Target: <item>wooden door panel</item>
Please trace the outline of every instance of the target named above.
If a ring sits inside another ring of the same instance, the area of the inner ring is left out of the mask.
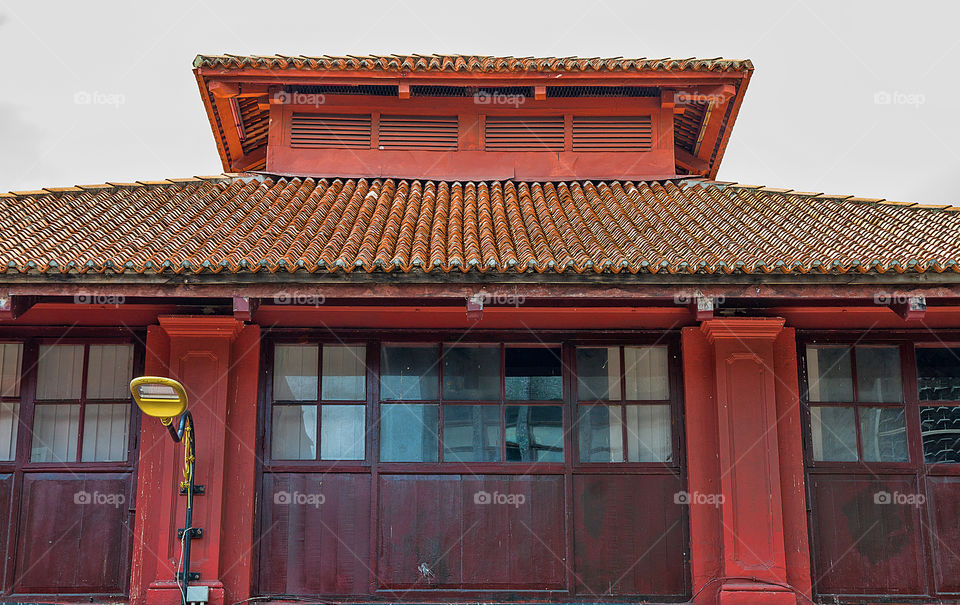
[[[346,595],[365,594],[369,592],[370,475],[360,474],[268,473],[263,475],[259,580],[260,591],[265,594]]]
[[[815,571],[813,576],[819,579],[817,590],[821,594],[925,594],[927,590],[923,563],[924,559],[920,507],[910,503],[918,491],[915,477],[893,476],[878,477],[856,476],[810,475],[810,486],[814,516],[814,538],[811,545],[814,552]]]
[[[583,596],[634,595],[680,595],[685,592],[686,576],[683,505],[676,502],[675,495],[684,488],[680,477],[643,475],[584,475],[574,477],[574,564],[576,593]]]
[[[937,593],[960,593],[960,477],[927,477],[927,509],[931,511],[932,535],[932,545],[935,561]]]
[[[125,592],[129,581],[129,538],[131,534],[129,507],[129,473],[25,473],[23,483],[19,521],[19,546],[17,551],[13,591],[19,593],[92,593],[119,594]]]

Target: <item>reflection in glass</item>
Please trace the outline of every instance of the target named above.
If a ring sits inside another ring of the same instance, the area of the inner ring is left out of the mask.
[[[669,398],[668,372],[668,350],[666,346],[651,346],[647,347],[624,347],[626,400],[665,400]]]
[[[490,405],[444,405],[443,410],[443,430],[444,462],[494,462],[500,460],[500,434],[499,407]]]
[[[120,404],[87,404],[84,413],[84,425],[81,461],[86,462],[95,462],[125,461],[127,457],[130,403]]]
[[[920,408],[922,438],[925,463],[930,464],[960,464],[960,406],[931,406]]]
[[[425,404],[381,404],[380,409],[380,460],[384,462],[436,462],[438,458],[438,406]]]
[[[672,455],[670,405],[628,405],[626,409],[627,449],[629,462],[666,462],[671,460]]]
[[[811,406],[811,423],[814,459],[818,461],[854,461],[858,460],[854,408],[843,406]]]
[[[619,347],[598,348],[586,347],[578,347],[576,351],[577,361],[578,399],[582,401],[601,400],[619,400],[621,396],[620,381],[620,354]]]
[[[321,409],[321,460],[363,460],[365,456],[365,405],[323,405]]]
[[[81,392],[84,345],[41,345],[39,349],[36,396],[37,400],[80,400]]]
[[[560,348],[529,347],[505,347],[505,381],[506,399],[516,401],[539,401],[558,400],[562,399],[561,352]]]
[[[22,343],[0,343],[0,397],[18,397],[20,392],[20,379],[22,359]]]
[[[90,345],[88,356],[88,369],[86,395],[88,399],[100,399],[129,400],[130,396],[129,384],[133,374],[133,346],[129,344],[112,344],[110,345]],[[124,446],[123,460],[126,455]]]
[[[591,405],[580,405],[579,410],[578,428],[579,440],[579,456],[581,462],[620,462],[624,461],[621,408],[617,406]]]
[[[807,353],[808,387],[810,401],[848,402],[853,400],[853,394],[852,371],[849,348],[845,347],[831,347],[807,346]]]
[[[857,395],[858,401],[871,402],[898,402],[902,401],[900,352],[898,347],[856,347],[857,388]]]
[[[8,461],[14,459],[16,454],[17,437],[19,421],[19,414],[20,404],[17,402],[2,402],[0,405],[0,460]]]
[[[365,345],[324,345],[322,360],[322,399],[327,400],[365,400]]]
[[[438,347],[434,345],[424,346],[402,346],[390,345],[383,347],[381,359],[380,394],[382,400],[434,400],[439,398],[439,388]]]
[[[275,460],[314,460],[316,456],[317,409],[315,405],[274,405],[273,410],[271,440],[271,457]]]
[[[274,350],[274,368],[273,393],[274,401],[316,401],[318,392],[318,347],[314,345],[285,345],[277,344]]]
[[[900,407],[860,407],[859,411],[863,452],[863,460],[874,462],[905,462],[909,460],[907,444],[904,408]]]
[[[960,401],[960,348],[947,348],[917,347],[916,352],[916,360],[918,379],[919,395],[920,401]]]
[[[453,346],[444,348],[443,363],[443,396],[444,400],[467,401],[493,401],[499,399],[500,383],[500,350],[498,346]]]
[[[563,450],[563,439],[562,406],[506,406],[505,414],[506,460],[511,461],[552,462],[562,463],[564,459]]]
[[[79,433],[79,420],[80,404],[37,404],[34,409],[33,441],[31,455],[31,462],[75,462],[77,455],[77,444]]]

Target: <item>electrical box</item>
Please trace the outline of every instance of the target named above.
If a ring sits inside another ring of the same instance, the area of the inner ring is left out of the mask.
[[[186,593],[186,601],[188,605],[196,605],[209,603],[209,586],[188,586]]]

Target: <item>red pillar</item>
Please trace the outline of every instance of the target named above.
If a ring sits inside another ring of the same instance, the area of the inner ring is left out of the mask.
[[[807,595],[811,590],[807,541],[795,342],[793,330],[784,331],[782,318],[740,318],[707,320],[701,327],[683,329],[684,380],[685,384],[693,587],[699,604],[739,605],[796,604],[798,599],[789,585]]]
[[[257,375],[259,355],[259,326],[247,326],[229,316],[160,316],[159,326],[150,326],[147,337],[146,374],[172,377],[184,383],[196,428],[196,482],[205,486],[205,494],[195,498],[194,525],[203,529],[203,537],[193,542],[191,569],[201,573],[201,583],[211,587],[210,600],[213,605],[236,602],[250,596],[253,535],[257,390]],[[131,580],[131,602],[137,605],[176,605],[181,599],[173,578],[182,553],[176,530],[184,526],[184,499],[178,494],[183,466],[183,447],[174,443],[159,422],[145,418],[141,431],[133,569]]]

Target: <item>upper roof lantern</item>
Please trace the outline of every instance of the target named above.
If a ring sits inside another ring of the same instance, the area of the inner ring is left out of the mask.
[[[307,176],[345,176],[459,179],[656,179],[684,175],[715,176],[753,68],[750,60],[545,57],[500,57],[463,55],[307,56],[276,56],[198,55],[193,65],[225,171],[259,170]]]

